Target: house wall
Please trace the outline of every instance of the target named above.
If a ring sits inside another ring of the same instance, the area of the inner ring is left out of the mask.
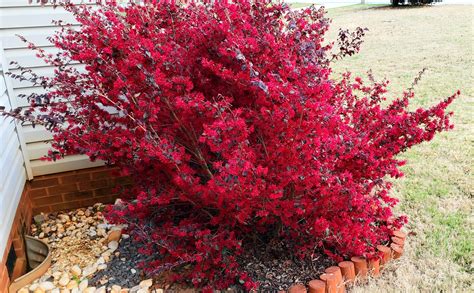
[[[29,229],[32,221],[32,210],[27,191],[25,188],[20,197],[19,204],[14,215],[12,224],[9,232],[4,239],[2,237],[6,245],[6,249],[0,255],[1,259],[0,266],[0,292],[4,293],[8,292],[8,288],[10,281],[15,279],[25,273],[27,267],[27,263],[23,235],[29,233]],[[10,275],[6,266],[7,258],[11,246],[14,250],[17,258],[13,270]]]
[[[8,292],[7,288],[11,281],[25,273],[26,269],[26,259],[23,235],[28,234],[30,229],[33,216],[42,213],[50,213],[58,211],[90,206],[96,203],[112,203],[117,197],[117,192],[131,184],[130,178],[117,176],[114,168],[104,166],[39,176],[30,181],[22,182],[19,196],[14,196],[17,206],[11,208],[7,213],[2,209],[2,217],[6,213],[9,220],[5,227],[0,243],[2,246],[0,268],[0,293]],[[17,258],[12,272],[9,274],[6,266],[8,254],[12,246]],[[10,193],[2,193],[2,201],[13,195]]]
[[[51,21],[56,20],[62,20],[69,23],[76,23],[72,15],[61,8],[54,8],[50,5],[42,6],[38,4],[28,4],[28,0],[0,0],[0,40],[3,44],[4,52],[4,65],[9,72],[18,73],[14,65],[10,65],[10,61],[15,61],[39,74],[46,76],[52,76],[53,68],[47,65],[40,59],[36,57],[34,52],[15,35],[21,35],[50,53],[54,53],[58,50],[53,47],[47,39],[57,28]],[[86,156],[76,155],[69,156],[62,160],[51,162],[40,160],[49,150],[49,142],[52,138],[51,133],[41,126],[33,127],[29,124],[22,126],[21,132],[26,146],[25,150],[28,158],[27,166],[28,178],[31,179],[37,176],[104,165],[100,161],[91,163]],[[5,78],[11,83],[12,91],[11,98],[17,106],[28,107],[28,100],[17,97],[21,94],[40,93],[45,91],[40,87],[36,87],[26,81],[20,81],[6,76]]]
[[[22,152],[22,144],[20,138],[20,126],[13,121],[0,117],[0,255],[2,258],[2,262],[0,266],[0,285],[2,284],[6,273],[6,269],[3,264],[7,260],[4,252],[8,252],[13,238],[11,231],[15,230],[15,216],[18,209],[17,208],[21,200],[23,188],[27,177],[27,173],[25,167],[25,159]],[[11,86],[5,78],[5,68],[2,62],[0,62],[0,105],[8,108],[12,107],[11,94]],[[2,60],[3,53],[0,41],[0,61]],[[17,248],[22,241],[16,240]],[[0,292],[7,292],[2,290],[0,286]]]
[[[30,125],[21,125],[14,121],[0,117],[0,292],[8,292],[8,284],[26,271],[23,234],[28,233],[33,216],[41,212],[51,212],[88,206],[98,202],[109,203],[116,198],[114,187],[119,180],[122,186],[131,182],[126,178],[114,178],[113,169],[105,167],[102,162],[91,163],[86,156],[69,156],[56,162],[44,161],[40,159],[47,153],[52,135],[45,129],[38,126],[34,128]],[[42,88],[10,78],[5,72],[17,73],[17,71],[9,62],[15,61],[42,75],[53,75],[53,69],[37,58],[15,34],[20,34],[49,52],[54,53],[56,49],[46,40],[57,28],[52,23],[53,19],[61,19],[70,22],[74,21],[70,15],[61,9],[55,9],[50,5],[42,7],[37,4],[28,5],[28,0],[0,0],[0,105],[10,109],[28,106],[28,102],[17,97],[21,94],[29,94],[33,92],[43,92]],[[9,249],[14,249],[17,258],[13,272],[8,272],[6,265]]]

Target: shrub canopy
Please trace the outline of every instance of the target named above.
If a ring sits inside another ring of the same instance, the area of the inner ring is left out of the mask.
[[[331,61],[358,51],[364,30],[341,31],[336,54],[331,53],[332,44],[324,45],[323,40],[330,23],[322,9],[310,8],[293,12],[284,4],[275,4],[264,1],[227,3],[176,5],[165,3],[131,4],[125,7],[110,3],[95,8],[66,4],[65,8],[74,14],[82,27],[65,26],[50,39],[61,52],[52,57],[30,43],[42,58],[57,68],[53,77],[39,77],[26,70],[20,78],[27,78],[49,90],[48,94],[30,96],[33,109],[41,109],[42,113],[12,111],[8,115],[46,125],[55,134],[50,160],[74,153],[86,154],[93,160],[100,159],[119,167],[122,173],[130,175],[136,184],[126,192],[124,204],[109,210],[109,218],[116,222],[127,222],[134,240],[145,244],[140,252],[151,255],[145,269],[152,275],[171,269],[179,272],[178,277],[190,281],[196,286],[222,288],[239,281],[248,289],[257,286],[238,265],[237,258],[244,248],[258,238],[268,243],[274,239],[287,242],[301,258],[314,253],[324,253],[337,260],[354,255],[376,256],[375,246],[389,240],[392,228],[399,228],[406,219],[393,217],[391,209],[397,201],[388,195],[391,185],[386,178],[403,176],[398,168],[405,162],[395,159],[396,155],[414,145],[432,139],[435,133],[452,127],[445,111],[455,95],[428,109],[408,110],[409,99],[414,96],[411,90],[383,106],[387,82],[364,81],[347,73],[337,80],[331,77]]]

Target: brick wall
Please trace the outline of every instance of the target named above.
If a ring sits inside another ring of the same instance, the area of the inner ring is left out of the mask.
[[[99,202],[104,203],[109,203],[115,200],[114,188],[119,185],[126,185],[131,183],[129,177],[118,177],[113,173],[117,169],[105,167],[100,167],[40,176],[36,177],[27,184],[28,193],[32,204],[33,214],[37,214],[41,212],[51,212],[89,206]]]
[[[23,235],[28,233],[31,225],[32,217],[41,212],[52,212],[90,206],[96,203],[112,203],[118,195],[114,192],[117,187],[130,185],[131,181],[129,177],[119,177],[115,175],[116,168],[104,167],[98,167],[35,177],[34,179],[26,183],[16,214],[10,233],[6,248],[0,264],[0,293],[7,292],[10,281],[25,273],[26,267],[26,259]],[[6,265],[8,254],[12,245],[13,245],[17,258],[11,278],[9,277]]]
[[[26,188],[25,189],[22,194],[10,232],[5,251],[2,256],[2,260],[0,264],[0,292],[8,292],[8,288],[10,281],[10,277],[6,265],[7,259],[11,246],[13,246],[17,258],[11,278],[12,280],[22,275],[26,270],[26,255],[24,247],[24,242],[23,235],[28,233],[31,223],[33,214],[32,213],[32,206]]]

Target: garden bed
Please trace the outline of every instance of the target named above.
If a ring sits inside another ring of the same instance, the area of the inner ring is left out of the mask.
[[[98,203],[91,207],[79,209],[67,212],[59,212],[36,215],[30,231],[33,236],[49,244],[52,251],[52,265],[44,275],[18,292],[59,292],[63,289],[84,292],[127,292],[122,289],[130,289],[129,292],[147,292],[152,285],[152,279],[144,280],[142,272],[137,263],[140,259],[139,254],[130,252],[131,245],[129,236],[121,233],[122,227],[112,225],[107,222],[102,214],[104,205]]]
[[[121,232],[124,227],[111,225],[105,219],[102,212],[105,206],[99,203],[91,207],[78,209],[72,211],[35,215],[31,229],[32,235],[50,245],[52,252],[52,265],[43,276],[23,288],[18,292],[61,292],[64,288],[76,292],[111,292],[115,293],[130,292],[144,293],[149,292],[178,292],[195,291],[189,287],[172,282],[165,273],[152,279],[146,276],[139,264],[143,261],[147,261],[147,257],[139,253],[140,245],[132,242],[130,236]],[[312,259],[300,259],[290,252],[294,249],[286,246],[283,242],[274,242],[266,243],[262,242],[245,248],[243,254],[239,256],[238,261],[251,278],[259,283],[259,290],[267,292],[286,291],[295,292],[295,284],[308,284],[319,276],[328,272],[327,268],[337,266],[335,262],[319,253],[315,253]],[[226,290],[237,292],[244,291],[242,284],[237,284]]]
[[[146,261],[146,257],[138,252],[140,245],[133,243],[129,235],[120,233],[121,228],[107,223],[102,213],[105,206],[99,203],[94,206],[71,211],[36,215],[30,231],[33,236],[49,244],[52,250],[52,265],[45,275],[23,288],[21,292],[40,292],[49,290],[78,288],[84,292],[106,292],[125,292],[127,288],[132,292],[145,292],[153,287],[158,293],[161,288],[169,290],[186,290],[181,286],[169,281],[165,275],[157,277],[155,282],[147,278],[138,264],[142,261]],[[302,282],[306,283],[317,275],[323,273],[325,268],[334,263],[327,258],[317,257],[312,260],[300,260],[288,253],[289,249],[280,243],[271,243],[270,246],[261,245],[246,249],[246,253],[240,257],[239,261],[252,278],[258,281],[262,289],[271,291],[286,290],[294,283]],[[240,284],[229,290],[242,291]]]

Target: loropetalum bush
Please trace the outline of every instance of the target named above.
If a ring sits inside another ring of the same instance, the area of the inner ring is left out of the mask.
[[[151,256],[144,267],[150,275],[170,270],[179,271],[176,277],[202,288],[222,288],[240,281],[248,289],[258,286],[238,265],[237,258],[244,248],[256,239],[284,241],[301,257],[321,252],[337,260],[355,255],[376,256],[376,245],[387,242],[393,229],[402,227],[405,217],[393,217],[392,210],[397,200],[389,196],[391,185],[387,178],[403,176],[399,168],[404,162],[394,157],[410,147],[433,138],[434,133],[452,128],[445,110],[458,93],[427,109],[408,110],[408,104],[414,93],[410,90],[401,97],[385,103],[387,82],[364,81],[347,73],[337,80],[330,77],[332,60],[358,52],[364,30],[340,32],[339,53],[333,53],[332,44],[323,45],[324,35],[330,23],[322,9],[310,8],[293,12],[285,4],[273,4],[263,1],[227,3],[177,5],[161,3],[120,6],[113,3],[103,4],[95,8],[68,4],[64,7],[73,13],[82,26],[78,28],[65,25],[51,40],[61,53],[53,56],[30,44],[45,61],[57,68],[53,77],[40,77],[26,70],[16,77],[30,80],[49,89],[47,94],[31,95],[32,107],[41,113],[13,111],[3,113],[23,120],[46,125],[54,134],[53,150],[48,157],[53,160],[72,153],[86,154],[93,160],[101,159],[120,168],[121,173],[131,176],[135,185],[124,194],[124,203],[108,211],[109,220],[128,224],[133,240],[144,244],[140,252]],[[85,70],[78,67],[74,63],[85,64]]]

